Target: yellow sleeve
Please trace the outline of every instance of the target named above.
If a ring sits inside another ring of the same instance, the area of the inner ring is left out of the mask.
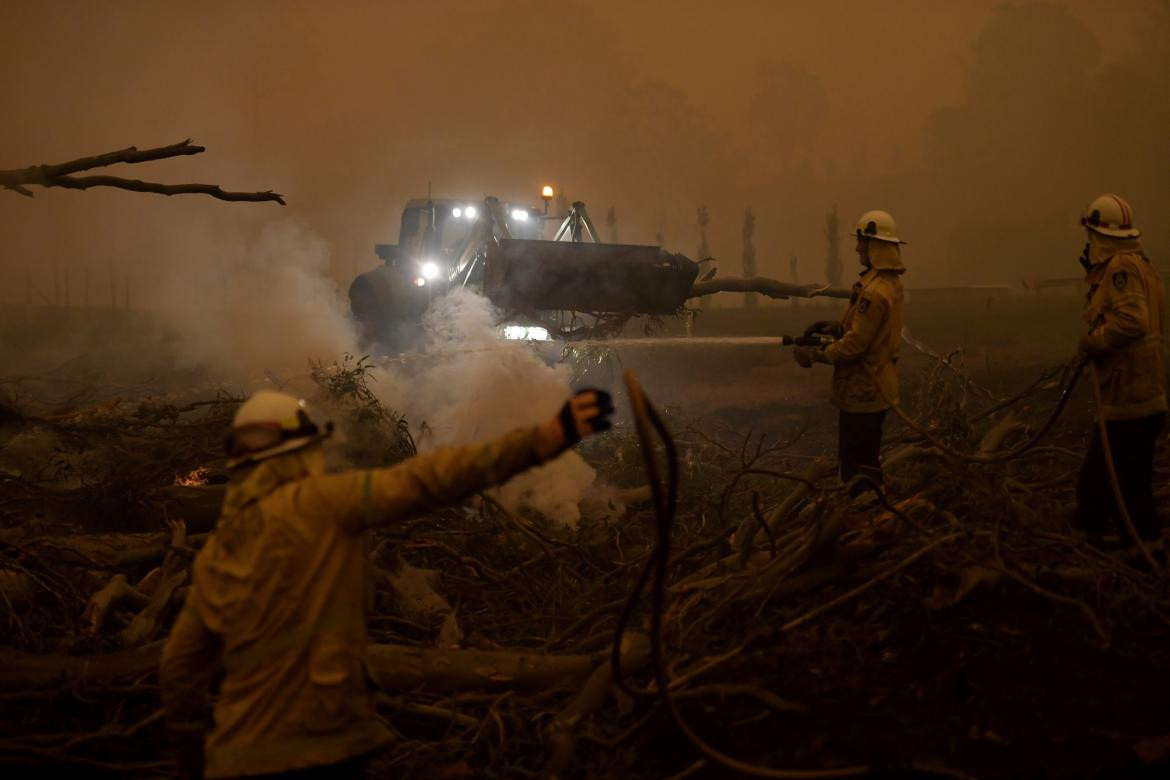
[[[1118,267],[1109,271],[1101,283],[1106,289],[1106,299],[1101,322],[1093,327],[1081,344],[1088,354],[1103,354],[1123,347],[1147,334],[1149,328],[1150,318],[1144,281],[1140,269],[1134,268],[1131,263],[1119,263]]]
[[[434,509],[457,504],[473,494],[502,483],[541,462],[535,451],[535,428],[514,431],[489,443],[441,448],[409,459],[389,468],[347,472],[306,481],[297,502],[338,518],[344,528],[354,531],[398,522]]]
[[[823,351],[827,362],[834,364],[852,362],[864,358],[874,341],[888,313],[889,304],[885,297],[872,290],[862,290],[859,296],[857,307],[849,327],[840,339],[826,347]]]
[[[193,607],[185,605],[174,625],[163,649],[159,669],[159,683],[163,707],[169,729],[174,732],[201,736],[210,726],[209,689],[221,666],[222,639],[205,626]],[[193,587],[188,597],[189,602],[196,591]]]

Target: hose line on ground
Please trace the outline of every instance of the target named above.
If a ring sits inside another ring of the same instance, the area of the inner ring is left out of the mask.
[[[931,445],[953,459],[976,463],[993,463],[1004,462],[1017,458],[1036,446],[1050,431],[1063,411],[1083,370],[1085,361],[1078,361],[1071,376],[1063,389],[1055,407],[1043,426],[1035,436],[1014,448],[1004,452],[983,454],[959,452],[940,440],[916,421],[895,401],[882,388],[874,371],[868,364],[862,363],[882,398],[905,424],[919,434]]]
[[[677,506],[679,478],[678,457],[672,437],[656,411],[645,397],[633,371],[626,371],[625,379],[636,428],[653,496],[656,522],[656,546],[626,605],[616,630],[612,660],[615,682],[625,690],[621,672],[620,651],[625,624],[645,588],[652,566],[650,647],[652,668],[659,701],[678,729],[706,759],[734,771],[751,776],[787,780],[808,780],[857,776],[868,773],[869,768],[857,766],[826,770],[801,770],[775,769],[744,762],[722,752],[702,739],[686,722],[678,710],[672,694],[663,656],[662,622],[666,580],[669,566],[671,533]],[[667,470],[667,483],[664,488],[654,450],[654,432],[663,444]]]
[[[1138,534],[1124,499],[1112,454],[1104,412],[1104,407],[1096,365],[1090,360],[1089,365],[1090,381],[1095,409],[1097,429],[1104,456],[1108,478],[1119,513],[1132,541],[1136,545],[1152,571],[1157,572],[1160,568]]]
[[[1085,366],[1089,366],[1090,384],[1094,403],[1097,429],[1103,450],[1108,478],[1118,511],[1127,532],[1152,571],[1157,571],[1161,569],[1138,535],[1122,493],[1109,441],[1098,375],[1095,364],[1088,357],[1076,361],[1073,373],[1063,389],[1054,410],[1038,433],[1026,442],[1006,452],[984,455],[960,453],[939,440],[914,421],[900,406],[886,395],[869,365],[864,365],[882,397],[902,420],[932,445],[952,457],[970,462],[983,463],[1005,462],[1020,456],[1037,445],[1052,428],[1065,407]]]

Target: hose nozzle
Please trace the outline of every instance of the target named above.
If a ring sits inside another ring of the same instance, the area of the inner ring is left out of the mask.
[[[836,339],[831,336],[823,334],[812,334],[812,335],[796,337],[785,335],[780,337],[780,342],[781,346],[798,346],[821,347],[834,343]]]

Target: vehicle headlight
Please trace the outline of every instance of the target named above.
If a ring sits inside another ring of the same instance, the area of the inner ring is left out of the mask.
[[[477,215],[477,210],[474,206],[468,205],[463,211],[464,216],[468,219],[474,219]]]
[[[508,340],[547,341],[551,340],[550,335],[547,329],[539,326],[508,325],[503,328],[504,338]]]
[[[427,261],[422,264],[420,269],[423,280],[434,280],[439,276],[440,272],[438,264],[432,261]]]
[[[422,287],[426,285],[426,281],[423,277],[419,277],[415,279],[415,285],[418,287]]]
[[[452,211],[452,216],[455,218],[459,218],[463,215],[463,210],[459,207],[455,207]]]
[[[518,221],[524,221],[528,220],[529,216],[528,211],[521,209],[514,209],[511,213],[512,219]]]

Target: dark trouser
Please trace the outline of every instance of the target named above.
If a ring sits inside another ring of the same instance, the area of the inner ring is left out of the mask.
[[[1165,413],[1132,420],[1106,421],[1106,427],[1111,453],[1125,505],[1140,538],[1147,540],[1160,538],[1161,532],[1155,513],[1152,486],[1155,446],[1165,421]],[[1102,535],[1110,518],[1124,540],[1128,541],[1128,532],[1117,508],[1108,473],[1104,450],[1098,431],[1094,426],[1092,439],[1081,470],[1077,486],[1077,510],[1073,521],[1075,526],[1094,536]]]
[[[841,480],[846,483],[859,474],[868,477],[878,484],[882,485],[882,475],[880,463],[880,451],[882,440],[884,420],[888,410],[869,413],[855,413],[843,411],[839,412],[839,448],[838,453]],[[862,484],[858,490],[862,491],[868,489],[868,484]]]
[[[240,780],[363,780],[366,776],[366,768],[369,760],[367,756],[363,756],[328,765],[322,765],[301,769],[262,775],[252,775],[238,779]]]

